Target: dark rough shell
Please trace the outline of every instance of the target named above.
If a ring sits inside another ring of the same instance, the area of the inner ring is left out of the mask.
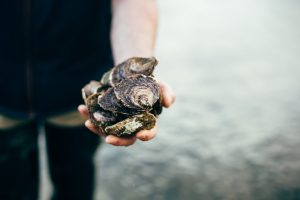
[[[113,125],[109,126],[108,125],[105,129],[105,132],[108,134],[115,135],[121,137],[131,136],[141,130],[148,130],[152,129],[155,125],[156,121],[156,119],[154,115],[150,113],[144,113],[142,114],[133,116],[128,118]]]
[[[127,115],[133,115],[141,113],[141,111],[136,109],[130,109],[124,106],[122,103],[116,96],[113,88],[109,88],[108,90],[101,95],[98,96],[98,103],[100,106],[102,108],[107,111],[108,111],[118,114],[116,113]]]
[[[98,97],[98,103],[102,109],[115,113],[117,113],[127,115],[133,115],[141,113],[141,110],[137,109],[130,109],[123,105],[122,103],[116,96],[113,88],[109,88],[107,91]]]
[[[152,75],[153,72],[155,67],[158,63],[158,61],[153,57],[147,58],[135,57],[130,59],[130,63],[128,69],[128,73],[126,70],[127,76],[128,76],[136,74],[142,74],[148,76]]]
[[[116,122],[117,120],[117,119],[112,113],[104,111],[105,110],[98,110],[98,111],[91,113],[92,117],[92,118],[96,124],[103,126],[108,125],[110,125]]]
[[[98,105],[97,100],[98,96],[102,94],[103,93],[97,93],[92,95],[91,95],[86,99],[86,103],[87,107],[90,112],[94,112],[98,110],[99,110],[100,106]]]
[[[102,86],[101,85],[99,82],[95,81],[90,81],[90,83],[86,85],[82,88],[82,96],[85,102],[86,102],[86,100],[89,96],[94,94],[97,93],[98,88]]]
[[[159,98],[159,87],[157,83],[152,77],[148,77],[143,75],[135,75],[121,81],[119,84],[115,86],[114,90],[117,98],[121,101],[123,105],[129,108],[143,111],[150,110]]]
[[[110,78],[112,70],[110,70],[105,73],[103,75],[100,81],[101,84],[111,86],[110,82]]]
[[[161,97],[153,106],[153,110],[152,108],[151,113],[155,115],[157,118],[162,112],[163,108],[161,100]]]
[[[103,75],[101,82],[102,84],[107,85],[115,86],[117,84],[122,80],[136,74],[142,74],[148,76],[152,75],[154,69],[158,62],[154,57],[146,58],[134,57],[129,59],[116,66],[111,70]]]
[[[105,110],[112,111],[110,112],[115,112],[122,109],[123,106],[119,100],[117,99],[113,88],[109,88],[108,90],[103,93],[103,94],[98,97],[98,104]]]
[[[86,105],[87,105],[90,117],[91,120],[94,125],[99,126],[103,126],[110,125],[116,122],[117,120],[117,119],[113,114],[102,109],[98,104],[98,96],[102,94],[103,93],[97,93],[88,97]]]
[[[121,137],[129,137],[141,130],[148,130],[154,127],[156,122],[156,118],[162,111],[161,97],[158,83],[153,77],[152,73],[158,62],[154,57],[146,58],[133,57],[116,66],[102,76],[100,82],[92,81],[82,89],[82,95],[89,112],[89,117],[92,123],[104,133],[114,135]]]

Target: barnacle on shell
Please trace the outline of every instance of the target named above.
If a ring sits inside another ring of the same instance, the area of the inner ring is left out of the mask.
[[[100,82],[92,81],[82,89],[82,95],[89,111],[89,116],[93,124],[98,127],[105,133],[115,135],[121,137],[131,136],[141,130],[148,130],[154,127],[156,122],[156,118],[162,111],[162,107],[159,86],[154,78],[152,74],[154,69],[158,62],[154,57],[146,58],[133,57],[114,67],[103,75]]]
[[[155,126],[156,120],[155,116],[153,114],[149,113],[144,113],[139,115],[135,115],[119,122],[113,125],[109,126],[106,127],[105,130],[106,133],[118,136],[129,136],[136,133],[141,130],[149,130],[153,128]]]

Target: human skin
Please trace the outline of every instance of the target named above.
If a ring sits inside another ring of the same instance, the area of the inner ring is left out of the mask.
[[[156,3],[154,0],[112,0],[112,16],[111,39],[112,50],[115,64],[118,64],[126,59],[134,56],[143,57],[148,57],[153,56],[153,51],[155,43],[156,34],[158,17]],[[78,108],[79,112],[86,118],[85,126],[93,132],[105,138],[106,143],[116,146],[129,146],[135,143],[136,139],[143,141],[147,141],[153,139],[157,132],[157,126],[150,130],[145,130],[139,131],[133,138],[122,138],[112,135],[106,136],[95,127],[88,118],[88,111],[86,105],[80,105]],[[168,109],[174,102],[176,97],[173,91],[166,83],[159,81],[160,91],[162,95],[162,105]]]

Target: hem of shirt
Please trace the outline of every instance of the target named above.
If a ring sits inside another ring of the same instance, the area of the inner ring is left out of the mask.
[[[28,112],[24,111],[19,111],[8,108],[1,106],[0,107],[0,115],[5,115],[3,116],[9,117],[13,119],[24,120],[40,119],[44,120],[50,117],[53,117],[59,115],[66,114],[69,112],[77,110],[77,107],[75,106],[70,107],[63,109],[58,110],[49,112],[37,112],[33,114],[29,114]]]

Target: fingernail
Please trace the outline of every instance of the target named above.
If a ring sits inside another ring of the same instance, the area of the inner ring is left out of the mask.
[[[85,106],[82,105],[79,105],[78,108],[79,109]]]
[[[112,140],[111,142],[111,137],[109,136],[108,135],[105,139],[105,141],[106,143],[111,144]]]

